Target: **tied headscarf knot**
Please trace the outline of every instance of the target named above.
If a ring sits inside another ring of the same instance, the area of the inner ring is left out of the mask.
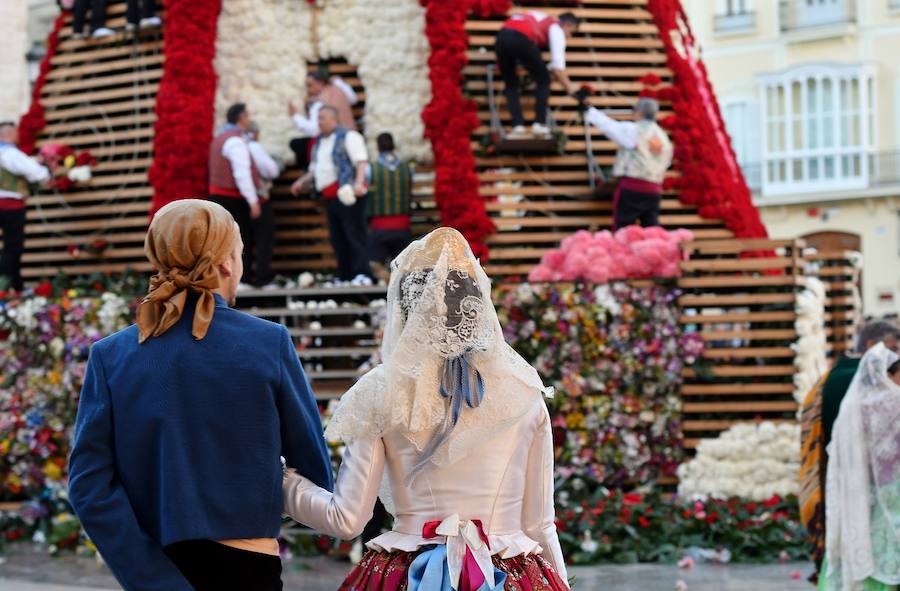
[[[181,200],[167,205],[158,212],[148,231],[145,247],[148,259],[159,271],[150,280],[149,292],[138,307],[137,316],[140,342],[162,335],[181,318],[190,292],[198,294],[192,325],[192,335],[199,340],[206,336],[215,308],[214,290],[220,286],[216,264],[228,257],[239,235],[232,217],[224,208],[211,202],[199,200]]]

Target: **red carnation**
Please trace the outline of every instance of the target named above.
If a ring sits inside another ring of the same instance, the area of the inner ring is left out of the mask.
[[[643,528],[646,528],[650,526],[650,522],[647,518],[642,515],[640,516],[639,516],[637,521],[638,521],[639,526]]]
[[[641,495],[638,493],[631,492],[633,493],[627,493],[623,495],[623,504],[627,506],[632,506],[637,505],[641,503],[643,499]]]
[[[53,294],[53,289],[52,285],[49,281],[45,281],[38,285],[34,290],[34,294],[41,297],[49,297]]]
[[[662,83],[662,79],[657,75],[652,73],[648,73],[638,80],[643,84],[649,86],[654,86],[658,85]]]

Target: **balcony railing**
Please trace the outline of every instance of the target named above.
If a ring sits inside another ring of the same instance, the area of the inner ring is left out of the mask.
[[[744,11],[744,12],[716,15],[714,25],[716,33],[731,33],[752,31],[756,26],[756,13],[752,11]]]
[[[870,186],[875,186],[900,184],[900,150],[895,151],[887,151],[875,153],[869,156],[869,181]]]
[[[787,31],[807,28],[856,22],[855,0],[825,0],[820,3],[811,5],[805,0],[782,0],[780,6],[780,18],[782,31]]]

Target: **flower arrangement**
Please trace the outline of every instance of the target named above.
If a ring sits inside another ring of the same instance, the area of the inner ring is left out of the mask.
[[[475,256],[487,261],[488,249],[485,239],[497,229],[487,213],[484,201],[480,195],[475,160],[470,143],[471,134],[479,125],[476,103],[464,97],[461,89],[462,71],[467,62],[466,54],[468,42],[465,24],[470,9],[479,10],[483,15],[487,12],[502,13],[509,9],[511,2],[445,2],[422,0],[425,7],[425,33],[432,51],[428,61],[432,98],[421,114],[425,127],[425,137],[431,141],[435,165],[434,193],[440,214],[442,224],[456,228],[467,238]]]
[[[799,404],[827,370],[827,338],[825,332],[825,310],[826,292],[824,283],[817,278],[807,277],[804,291],[798,294],[795,306],[796,315],[795,326],[798,338],[791,346],[796,353],[794,363],[797,370],[793,378],[795,387],[794,398]]]
[[[305,4],[298,3],[294,0],[230,0],[224,2],[218,18],[214,65],[217,78],[215,93],[215,124],[224,124],[226,108],[238,101],[246,103],[253,119],[261,127],[260,141],[271,155],[286,159],[290,156],[289,140],[298,135],[287,113],[287,103],[305,95],[306,64],[313,51],[311,42],[312,10]]]
[[[797,424],[763,422],[758,424],[738,424],[723,432],[717,438],[700,440],[696,457],[678,467],[679,485],[679,494],[688,498],[723,497],[735,496],[754,501],[764,500],[774,495],[786,496],[799,493],[798,475],[800,464],[800,428]]]
[[[557,526],[562,547],[568,561],[574,564],[587,564],[601,562],[675,562],[692,548],[716,550],[721,559],[739,562],[769,562],[804,559],[806,555],[806,545],[803,527],[799,520],[797,498],[776,496],[757,502],[736,498],[699,500],[671,499],[658,494],[623,493],[602,488],[581,501],[558,506]]]
[[[420,114],[433,96],[428,69],[429,44],[425,34],[425,8],[416,0],[397,0],[390,2],[375,0],[326,0],[319,11],[316,20],[319,56],[326,58],[343,57],[355,66],[366,93],[365,118],[366,134],[372,154],[378,153],[374,142],[378,134],[386,131],[393,133],[401,158],[423,162],[432,162],[431,146],[425,139],[425,124]]]
[[[67,145],[55,143],[51,143],[41,147],[38,153],[40,157],[53,173],[54,176],[49,185],[60,192],[67,192],[73,188],[89,184],[92,178],[92,168],[98,163],[88,150],[76,153],[74,149]]]
[[[529,273],[529,281],[575,281],[584,280],[596,284],[603,284],[609,281],[632,278],[673,277],[680,275],[680,263],[683,257],[678,244],[694,239],[690,230],[680,229],[671,232],[659,227],[643,228],[632,224],[614,233],[602,231],[592,234],[584,229],[563,240],[560,249],[549,251],[543,255],[541,263]]]
[[[590,496],[601,486],[618,489],[650,486],[662,476],[673,475],[682,457],[679,392],[682,368],[699,358],[704,348],[700,335],[683,333],[678,322],[677,290],[661,286],[635,287],[617,283],[607,286],[524,284],[512,290],[501,290],[495,298],[507,341],[536,368],[547,384],[556,387],[557,395],[550,403],[556,453],[556,475],[561,506]]]
[[[216,89],[216,74],[213,64],[216,49],[217,21],[223,0],[195,0],[191,2],[168,2],[164,29],[166,64],[157,95],[155,110],[157,118],[155,126],[153,163],[149,172],[150,181],[154,189],[151,211],[155,211],[174,200],[205,195],[207,191],[208,146],[213,133],[214,105]]]
[[[668,67],[674,72],[674,86],[660,88],[661,79],[653,74],[640,79],[648,87],[640,94],[671,102],[674,114],[661,120],[660,124],[670,131],[675,148],[675,159],[680,175],[665,180],[664,188],[679,190],[681,202],[697,206],[700,216],[723,220],[727,228],[733,231],[738,238],[767,237],[767,232],[752,201],[749,189],[739,167],[705,68],[699,57],[699,51],[680,2],[667,0],[649,0],[646,8],[652,15],[665,49]]]
[[[51,61],[58,49],[60,32],[65,24],[66,13],[62,12],[57,16],[47,42],[46,53],[40,65],[39,74],[32,88],[31,103],[28,110],[21,118],[19,124],[19,148],[28,155],[35,152],[37,135],[46,125],[44,110],[41,100],[41,95],[46,79],[51,67]]]

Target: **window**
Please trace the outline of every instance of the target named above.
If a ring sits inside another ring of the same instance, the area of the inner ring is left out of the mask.
[[[781,0],[781,25],[783,30],[829,25],[834,25],[855,21],[855,0]]]
[[[810,191],[823,191],[866,187],[869,181],[875,134],[874,107],[874,70],[867,66],[805,66],[782,74],[763,77],[763,194],[768,195]]]
[[[738,163],[742,169],[746,180],[751,190],[757,191],[760,187],[761,159],[760,117],[758,103],[745,99],[725,100],[722,107],[723,117]]]
[[[755,28],[755,14],[753,13],[751,0],[718,0],[717,11],[715,18],[715,31],[718,33],[727,33],[746,32]]]

